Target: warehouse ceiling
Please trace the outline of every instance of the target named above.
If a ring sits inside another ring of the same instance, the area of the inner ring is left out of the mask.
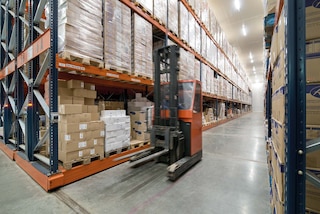
[[[208,0],[209,4],[213,11],[230,44],[235,48],[240,59],[240,63],[247,72],[248,76],[252,83],[263,82],[265,81],[264,72],[265,74],[264,61],[265,60],[264,53],[264,12],[264,7],[263,0]],[[246,35],[243,34],[245,30]]]

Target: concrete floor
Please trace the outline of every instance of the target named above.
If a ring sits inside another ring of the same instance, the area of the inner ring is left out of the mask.
[[[44,191],[13,162],[0,151],[0,213],[118,213],[127,213],[131,214],[150,213],[154,214],[161,213],[189,214],[193,213],[214,214],[231,214],[235,213],[244,214],[271,213],[269,206],[269,188],[264,136],[263,113],[250,113],[236,120],[204,132],[203,137],[203,159],[176,182],[169,182],[166,177],[166,165],[150,163],[135,169],[129,168],[128,163],[123,164],[69,185],[50,193]]]

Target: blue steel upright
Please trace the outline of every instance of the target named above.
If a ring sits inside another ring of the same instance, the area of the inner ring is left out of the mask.
[[[285,213],[290,214],[298,214],[305,213],[305,199],[306,191],[305,187],[306,173],[306,159],[305,125],[306,111],[305,106],[306,102],[305,87],[306,83],[305,64],[305,0],[286,0],[284,6],[287,17],[286,38],[286,54],[287,58],[286,63],[287,80],[286,111],[286,137],[285,141],[286,145],[286,157],[285,162],[286,166],[285,175]]]

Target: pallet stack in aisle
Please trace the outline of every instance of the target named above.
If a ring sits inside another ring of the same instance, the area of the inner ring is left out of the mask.
[[[59,81],[58,85],[59,123],[58,121],[59,156],[59,160],[63,162],[63,166],[67,169],[69,169],[75,164],[89,164],[92,158],[96,158],[100,159],[104,158],[104,126],[103,122],[99,120],[99,116],[98,107],[95,103],[96,94],[95,85],[82,82],[84,81],[74,80],[67,81]],[[45,88],[45,97],[48,103],[48,81]]]
[[[307,140],[318,138],[320,137],[320,69],[319,71],[320,63],[320,27],[319,29],[320,21],[320,11],[319,7],[314,7],[314,1],[307,0],[306,3],[306,83],[307,81],[306,90],[306,136]],[[315,213],[320,213],[320,188],[315,187],[311,183],[307,181],[306,184],[306,206],[307,210],[313,211]],[[307,154],[306,159],[306,165],[307,169],[312,170],[312,172],[320,178],[320,150]]]
[[[105,68],[119,71],[123,71],[127,72],[131,74],[131,39],[127,39],[131,37],[131,12],[129,8],[118,0],[105,0],[104,17],[104,58]]]
[[[148,126],[150,126],[152,120],[153,108],[152,109],[153,103],[149,101],[139,93],[136,93],[136,98],[128,103],[128,111],[130,115],[131,125],[131,136],[132,140],[136,140],[144,142],[149,142],[150,140],[150,134],[148,131]],[[133,142],[134,145],[137,142]]]
[[[104,122],[105,130],[105,153],[106,157],[113,153],[113,152],[117,154],[122,152],[128,150],[130,146],[130,117],[126,115],[126,114],[125,110],[103,110],[105,111],[101,111],[101,115],[100,120]]]
[[[79,57],[85,59],[103,61],[103,45],[102,28],[103,30],[101,19],[102,21],[102,9],[101,11],[102,2],[93,0],[59,0],[59,16],[58,22],[59,38],[59,42],[58,46],[59,52],[63,51],[64,57],[68,59],[72,59],[75,57]]]

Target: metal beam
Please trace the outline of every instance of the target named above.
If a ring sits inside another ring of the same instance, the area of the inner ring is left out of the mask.
[[[19,119],[19,124],[23,133],[24,137],[26,135],[25,130],[25,121],[23,119]]]
[[[24,74],[23,70],[19,69],[20,74],[24,80],[28,87],[30,87],[30,86],[33,82],[33,80],[29,79],[25,73]]]
[[[34,89],[33,92],[39,103],[43,109],[46,115],[49,117],[50,112],[49,114],[49,108],[45,100],[41,94],[38,90]]]
[[[39,72],[34,82],[34,87],[39,87],[44,76],[45,75],[48,68],[50,64],[50,52],[48,51],[42,64]]]
[[[49,138],[49,129],[47,129],[44,135],[40,140],[36,146],[35,145],[34,152],[37,151],[38,151],[39,148],[44,145],[44,144]]]
[[[20,2],[19,13],[20,16],[25,14],[25,11],[27,0],[23,0]]]
[[[310,153],[315,151],[319,151],[320,149],[320,138],[315,138],[317,139],[313,139],[307,142],[306,151],[306,153]]]
[[[41,18],[44,11],[45,6],[47,3],[47,1],[43,0],[41,0],[38,5],[37,9],[35,13],[34,19],[34,23],[39,24]]]
[[[311,171],[309,170],[307,170],[306,173],[306,179],[315,186],[315,187],[320,188],[320,178]]]
[[[12,96],[8,96],[8,99],[11,106],[12,110],[15,115],[17,114],[16,109],[16,104],[14,98]]]

